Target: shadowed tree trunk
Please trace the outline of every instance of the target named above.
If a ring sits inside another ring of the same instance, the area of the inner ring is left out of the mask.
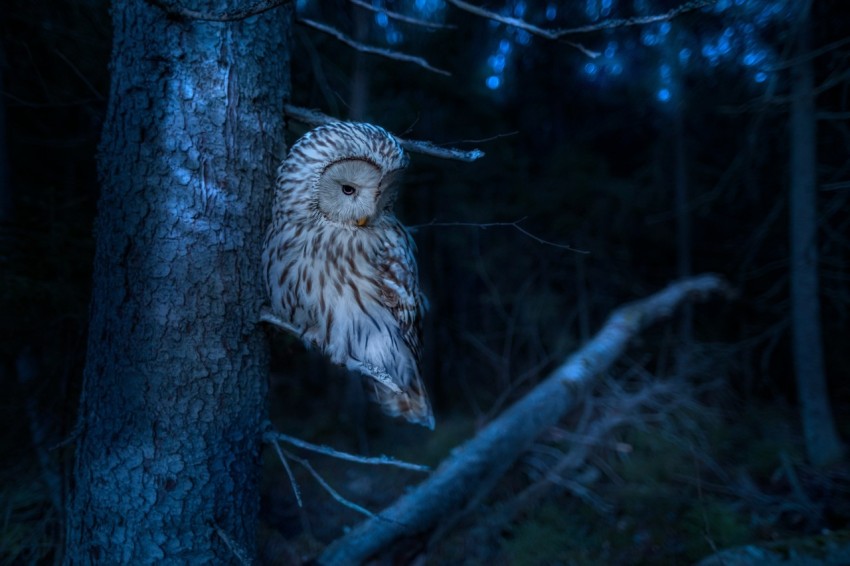
[[[841,460],[843,449],[834,424],[827,389],[822,346],[819,295],[817,219],[816,146],[815,113],[812,66],[809,47],[809,19],[811,0],[798,0],[798,31],[796,55],[798,61],[792,68],[792,98],[790,124],[791,163],[790,178],[790,224],[792,329],[794,362],[806,447],[810,461],[817,466]]]
[[[110,101],[98,159],[102,190],[95,230],[97,243],[89,341],[81,406],[81,431],[68,516],[66,562],[70,564],[223,564],[245,562],[254,554],[259,493],[261,434],[267,388],[267,345],[257,319],[264,298],[260,274],[260,253],[272,188],[272,173],[283,147],[283,103],[289,92],[289,5],[277,7],[246,19],[228,17],[251,3],[214,0],[179,3],[135,0],[112,5],[114,36]]]

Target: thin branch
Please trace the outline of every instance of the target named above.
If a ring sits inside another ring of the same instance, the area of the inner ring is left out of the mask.
[[[314,478],[322,487],[327,492],[338,502],[344,506],[354,510],[372,519],[380,518],[375,514],[361,506],[347,499],[340,494],[318,474],[306,459],[299,458],[289,453],[284,451],[287,457],[302,465]]]
[[[391,11],[384,8],[374,6],[362,0],[350,0],[351,3],[357,6],[373,12],[385,14],[389,18],[395,20],[422,27],[433,29],[455,29],[456,26],[443,24],[438,23],[411,17],[400,13]]]
[[[437,146],[430,142],[404,139],[396,137],[396,139],[405,150],[441,158],[457,160],[464,162],[473,162],[483,157],[485,153],[479,149],[463,150],[455,148],[446,148]],[[284,110],[287,116],[298,121],[314,127],[339,121],[339,119],[326,115],[316,110],[308,109],[286,103]]]
[[[218,12],[209,12],[193,10],[185,7],[176,2],[165,0],[147,0],[147,2],[161,9],[169,15],[184,19],[200,21],[221,22],[227,22],[240,21],[248,18],[271,10],[289,2],[289,0],[260,0],[253,4],[240,9]]]
[[[384,455],[377,457],[365,457],[342,452],[326,446],[318,445],[307,442],[276,431],[267,431],[263,437],[265,442],[273,443],[276,447],[279,440],[300,448],[332,457],[362,464],[377,465],[386,465],[421,472],[429,472],[430,468],[427,466],[405,462]]]
[[[250,566],[252,563],[250,556],[246,549],[230,538],[230,536],[216,523],[212,523],[213,528],[239,562],[241,565]]]
[[[361,43],[347,36],[335,28],[319,22],[305,18],[299,18],[298,22],[328,34],[332,36],[356,50],[360,52],[379,55],[387,58],[415,64],[428,70],[446,76],[452,76],[449,72],[432,66],[428,61],[423,58],[396,51],[394,51]]]
[[[278,456],[289,478],[299,508],[303,508],[303,504],[300,493],[300,489],[295,478],[287,459],[284,454],[276,438],[272,438],[271,441]]]
[[[580,250],[566,244],[560,244],[543,239],[523,228],[519,224],[528,218],[524,217],[512,222],[477,223],[463,222],[437,222],[433,220],[429,223],[411,226],[407,227],[412,230],[429,227],[476,227],[482,229],[493,227],[510,227],[515,229],[524,235],[542,244],[582,254],[589,254],[589,250]]]
[[[493,20],[525,31],[549,40],[562,40],[563,36],[588,33],[615,28],[649,24],[669,20],[681,14],[715,4],[718,0],[692,0],[661,14],[620,19],[610,19],[594,24],[572,28],[550,30],[536,26],[522,19],[502,15],[461,0],[446,0],[450,3],[460,9],[481,17]],[[578,44],[567,42],[572,46],[579,49],[592,58],[598,57],[599,53],[591,51]]]

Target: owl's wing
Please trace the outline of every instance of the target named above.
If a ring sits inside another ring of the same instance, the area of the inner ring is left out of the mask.
[[[378,286],[379,299],[388,311],[391,312],[398,324],[403,341],[413,354],[418,369],[421,358],[421,343],[422,321],[428,303],[419,287],[417,267],[414,254],[415,245],[409,233],[400,222],[396,221],[386,233],[382,249],[378,250],[377,267],[379,277]]]

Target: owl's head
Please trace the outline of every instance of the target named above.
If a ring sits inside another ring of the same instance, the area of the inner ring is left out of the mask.
[[[291,173],[288,190],[306,190],[310,207],[332,222],[354,226],[366,226],[391,211],[397,192],[400,173],[407,165],[408,159],[398,142],[393,136],[380,127],[364,123],[340,122],[319,127],[307,133],[292,148],[283,168],[284,174]]]

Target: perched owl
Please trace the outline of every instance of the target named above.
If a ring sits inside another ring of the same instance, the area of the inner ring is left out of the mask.
[[[382,128],[366,123],[333,123],[313,129],[296,142],[278,170],[271,222],[264,245],[263,262],[272,311],[264,313],[263,319],[298,335],[306,345],[318,348],[333,361],[370,377],[374,396],[384,412],[433,429],[434,419],[420,375],[420,334],[426,300],[420,292],[412,238],[391,210],[398,190],[397,181],[408,160],[397,140]]]

